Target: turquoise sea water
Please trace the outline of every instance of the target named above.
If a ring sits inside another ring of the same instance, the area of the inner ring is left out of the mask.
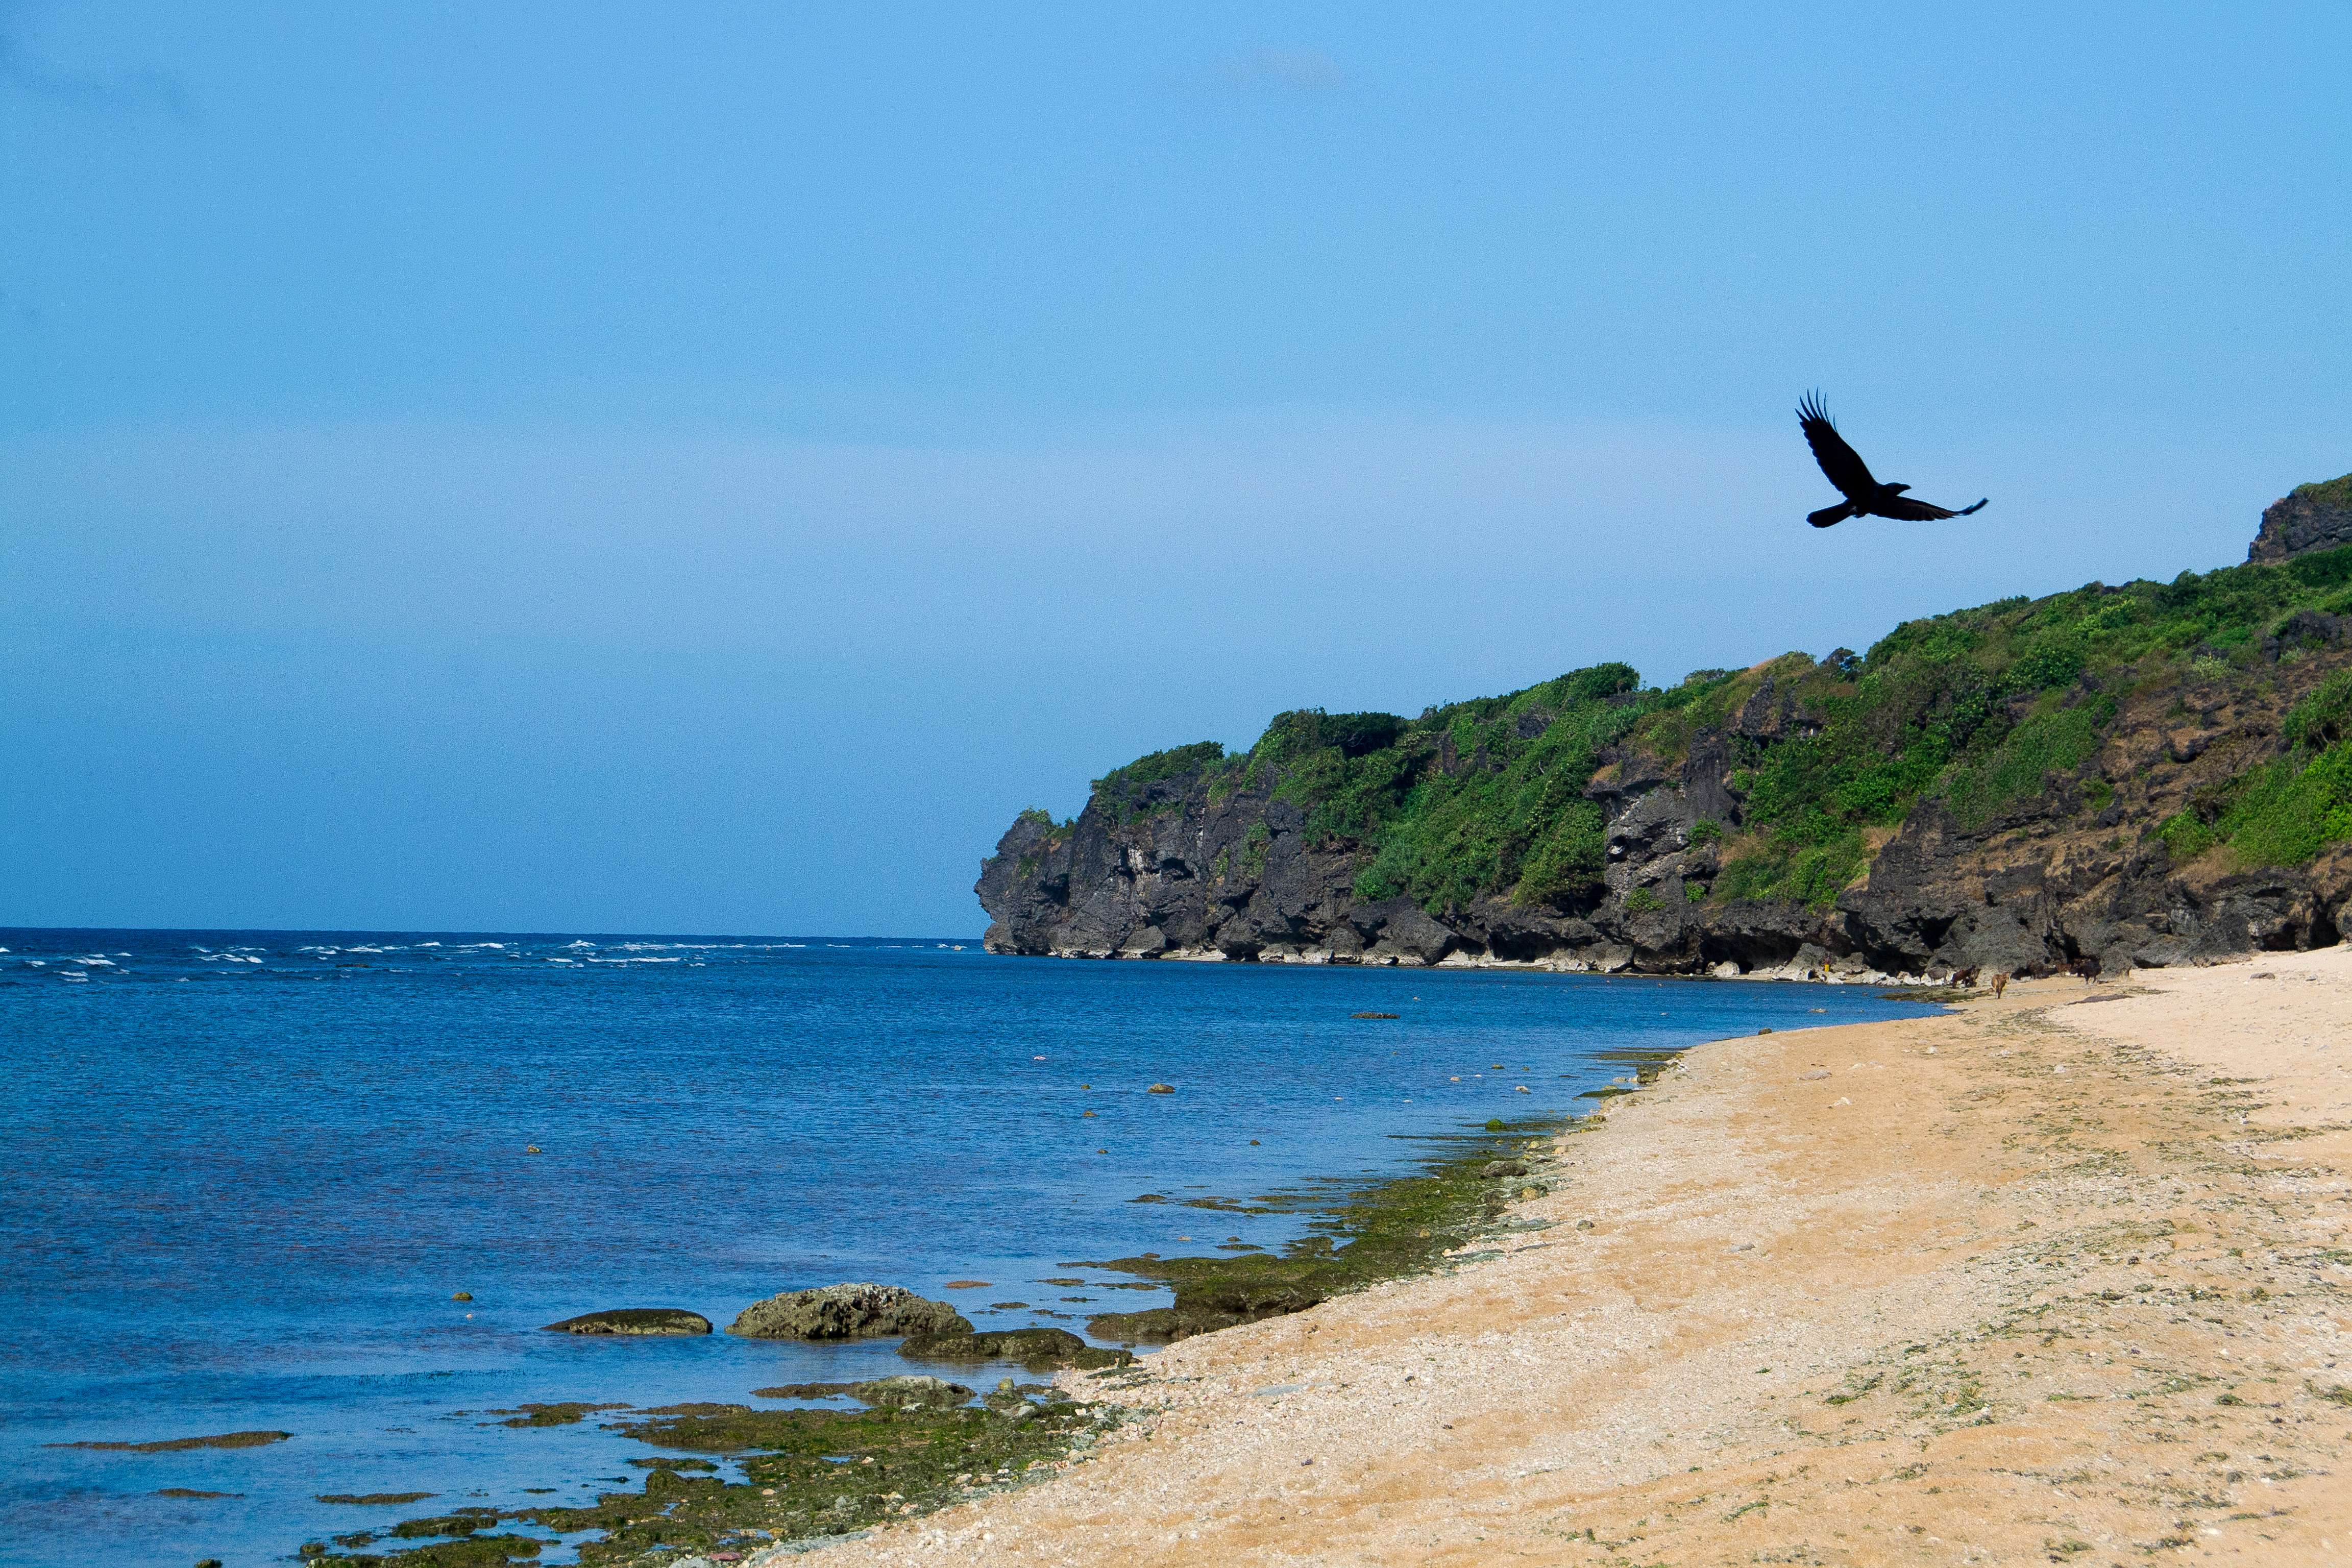
[[[910,1370],[887,1342],[816,1347],[731,1339],[609,1341],[541,1333],[540,1324],[603,1306],[681,1305],[724,1324],[759,1297],[845,1279],[877,1279],[950,1298],[982,1328],[1057,1323],[1165,1302],[1079,1260],[1289,1240],[1304,1220],[1132,1202],[1139,1194],[1245,1197],[1405,1170],[1429,1141],[1501,1117],[1564,1113],[1625,1068],[1595,1054],[1922,1011],[1857,988],[1521,973],[1008,960],[958,942],[547,935],[0,931],[0,1130],[10,1161],[0,1248],[11,1319],[0,1361],[0,1563],[290,1561],[299,1543],[446,1507],[586,1498],[649,1450],[594,1425],[511,1430],[486,1413],[527,1402],[744,1400],[752,1387]],[[268,1447],[141,1455],[54,1447],[61,1442],[150,1440],[260,1428],[295,1435]],[[318,1493],[436,1492],[429,1509],[320,1504]],[[992,1382],[1000,1369],[916,1368]]]

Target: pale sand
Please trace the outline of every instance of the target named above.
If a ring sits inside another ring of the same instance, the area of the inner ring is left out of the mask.
[[[2221,1557],[2266,1564],[2352,1561],[2352,949],[2110,983],[2034,982],[1940,1018],[1733,1039],[1704,1047],[1596,1128],[1564,1138],[1553,1192],[1518,1211],[1554,1227],[1507,1240],[1505,1254],[1172,1347],[1114,1396],[1150,1412],[1089,1458],[1055,1476],[813,1554],[811,1567],[871,1563],[2135,1563]]]

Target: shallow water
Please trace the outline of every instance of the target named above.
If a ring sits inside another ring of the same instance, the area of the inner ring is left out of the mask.
[[[725,1325],[744,1304],[782,1289],[870,1278],[950,1298],[982,1328],[1058,1323],[1167,1300],[1072,1261],[1290,1239],[1305,1220],[1131,1202],[1139,1194],[1239,1197],[1405,1169],[1423,1138],[1505,1118],[1575,1112],[1579,1095],[1630,1070],[1595,1054],[1921,1011],[1856,988],[1492,973],[1003,960],[965,943],[542,936],[0,931],[0,1131],[11,1157],[0,1248],[12,1319],[0,1362],[0,1565],[64,1564],[109,1550],[138,1562],[289,1562],[299,1542],[476,1501],[504,1507],[589,1495],[649,1450],[594,1425],[511,1430],[483,1412],[528,1402],[743,1400],[753,1387],[908,1370],[888,1343],[816,1347],[731,1339],[611,1341],[544,1334],[538,1325],[596,1307],[681,1305]],[[268,1447],[140,1455],[45,1447],[57,1442],[167,1438],[257,1427],[295,1434]],[[433,1504],[391,1509],[316,1503],[314,1494],[434,1491]],[[164,1488],[240,1493],[210,1500],[156,1497]],[[1011,1369],[934,1368],[970,1384]]]

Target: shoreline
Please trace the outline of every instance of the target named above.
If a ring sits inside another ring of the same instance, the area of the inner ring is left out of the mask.
[[[2262,1563],[2326,1562],[2352,1549],[2352,1493],[2336,1479],[2352,1448],[2352,949],[2137,974],[2128,984],[2029,980],[1938,1016],[1737,1037],[1691,1047],[1651,1086],[1558,1140],[1550,1188],[1444,1268],[1175,1344],[1118,1375],[1130,1420],[1093,1458],[1035,1484],[814,1551],[824,1565],[931,1562],[1474,1563],[1501,1561],[2126,1562],[2157,1552]],[[1105,1384],[1065,1374],[1063,1387],[1086,1398]]]
[[[1069,961],[1193,963],[1412,970],[1467,970],[1622,976],[1660,980],[1731,980],[1932,989],[1950,986],[1963,972],[1948,965],[1929,964],[1918,973],[1881,971],[1852,956],[1828,954],[1749,967],[1730,960],[1655,968],[1643,968],[1629,947],[1595,960],[1574,956],[1564,949],[1524,960],[1455,948],[1433,960],[1407,953],[1345,951],[1334,946],[1267,946],[1242,957],[1213,946],[1112,949],[1065,947],[1037,952],[982,943],[989,957]]]

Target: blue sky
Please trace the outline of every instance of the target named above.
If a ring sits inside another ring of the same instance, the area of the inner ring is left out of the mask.
[[[2261,507],[2295,483],[2352,469],[2352,112],[2344,6],[1045,6],[405,5],[0,5],[0,922],[976,933],[975,866],[1022,805],[1075,811],[1090,777],[1147,749],[1207,737],[1244,744],[1282,707],[1420,709],[1621,657],[1652,678],[1870,641],[1907,615],[2240,559]],[[1803,527],[1827,499],[1790,410],[1815,384],[1879,473],[1983,511],[1961,525]]]

